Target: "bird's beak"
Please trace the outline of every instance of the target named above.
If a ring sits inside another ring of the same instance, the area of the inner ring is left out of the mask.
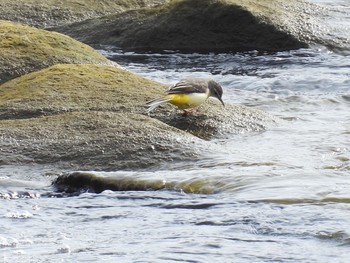
[[[225,105],[222,99],[221,98],[219,99],[223,106],[225,107]]]

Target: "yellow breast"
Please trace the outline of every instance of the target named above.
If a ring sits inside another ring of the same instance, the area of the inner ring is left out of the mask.
[[[181,109],[194,108],[200,105],[206,101],[208,97],[209,93],[191,93],[189,94],[168,94],[166,97],[170,99],[169,103],[170,103],[176,106]]]

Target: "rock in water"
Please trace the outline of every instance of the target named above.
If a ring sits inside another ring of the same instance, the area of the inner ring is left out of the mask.
[[[161,6],[134,10],[63,26],[53,29],[69,35],[83,42],[90,44],[106,44],[118,46],[124,49],[160,51],[165,50],[177,50],[187,52],[207,52],[248,51],[252,50],[265,51],[279,51],[303,48],[315,43],[331,47],[342,45],[342,41],[330,38],[328,29],[323,24],[323,20],[327,15],[325,10],[318,6],[305,1],[271,0],[252,1],[238,0],[183,0],[181,1],[172,1]]]

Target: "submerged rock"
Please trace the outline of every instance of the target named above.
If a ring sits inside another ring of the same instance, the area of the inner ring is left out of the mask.
[[[201,109],[201,115],[185,118],[180,115],[172,114],[174,108],[169,105],[162,105],[148,117],[146,113],[146,101],[162,94],[166,87],[162,84],[143,78],[118,67],[95,65],[67,64],[52,66],[37,72],[31,73],[7,82],[0,86],[0,133],[2,139],[0,143],[2,164],[29,163],[47,163],[71,169],[108,170],[145,168],[165,162],[184,160],[197,160],[213,146],[210,142],[202,139],[225,134],[258,131],[268,128],[276,124],[276,119],[268,114],[260,111],[241,106],[223,106],[211,103]]]
[[[274,0],[249,1],[243,0],[184,0],[180,1],[172,1],[161,6],[139,9],[88,20],[60,27],[53,29],[69,35],[81,41],[92,45],[101,44],[115,45],[124,49],[160,51],[165,50],[178,50],[188,52],[200,52],[245,51],[253,50],[266,51],[278,51],[302,48],[314,43],[318,43],[330,46],[341,44],[329,37],[327,28],[322,27],[323,17],[319,14],[326,12],[318,6],[302,1]]]
[[[78,194],[84,192],[100,193],[105,190],[120,191],[150,191],[165,190],[163,189],[182,191],[186,193],[207,194],[215,193],[215,189],[207,183],[205,179],[195,179],[183,181],[168,181],[161,179],[139,177],[137,173],[131,174],[124,173],[126,174],[109,173],[101,174],[94,172],[73,172],[58,176],[53,182],[52,184],[55,190],[61,192],[72,194]]]
[[[58,63],[88,63],[108,65],[112,65],[112,63],[92,48],[69,37],[58,33],[42,30],[12,22],[0,20],[0,80],[0,84],[24,74],[42,69]]]

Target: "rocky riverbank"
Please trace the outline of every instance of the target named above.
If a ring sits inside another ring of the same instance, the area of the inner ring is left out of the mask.
[[[316,44],[322,45],[334,50],[350,50],[349,40],[340,35],[334,34],[333,25],[326,22],[327,18],[334,15],[333,11],[340,12],[342,10],[330,10],[307,1],[269,0],[254,1],[236,0],[151,0],[131,1],[119,0],[89,1],[77,0],[73,2],[65,0],[59,2],[52,0],[47,1],[27,0],[22,0],[14,2],[9,0],[0,0],[0,19],[21,22],[32,26],[54,30],[67,34],[74,38],[91,45],[109,44],[126,49],[159,51],[172,49],[188,52],[210,52],[258,50],[263,51],[276,51],[296,49]]]
[[[66,169],[101,170],[135,169],[148,168],[171,161],[196,160],[215,146],[211,143],[211,139],[229,134],[246,133],[266,130],[278,123],[278,119],[261,111],[237,105],[228,105],[224,108],[212,100],[202,107],[197,115],[185,117],[173,113],[173,106],[165,105],[148,115],[145,110],[145,101],[162,95],[167,87],[163,84],[143,78],[121,68],[104,57],[92,48],[66,35],[7,21],[0,21],[1,31],[0,49],[2,53],[0,60],[0,104],[1,164],[49,164]],[[106,16],[86,20],[86,16],[79,17],[77,9],[83,10],[87,15],[95,6],[86,4],[68,8],[72,13],[76,12],[71,21],[85,20],[67,25],[67,21],[58,16],[56,25],[63,25],[56,29],[90,44],[115,44],[127,49],[180,49],[184,51],[263,50],[273,51],[303,47],[323,37],[316,20],[310,20],[315,11],[314,6],[302,1],[290,3],[283,0],[276,0],[277,5],[267,1],[240,1],[236,0],[170,1],[117,1],[114,9],[109,7],[114,4],[108,0],[97,3],[98,9],[91,17],[114,13]],[[18,4],[18,12],[27,6]],[[125,6],[117,12],[117,3]],[[33,0],[29,4],[44,6]]]

